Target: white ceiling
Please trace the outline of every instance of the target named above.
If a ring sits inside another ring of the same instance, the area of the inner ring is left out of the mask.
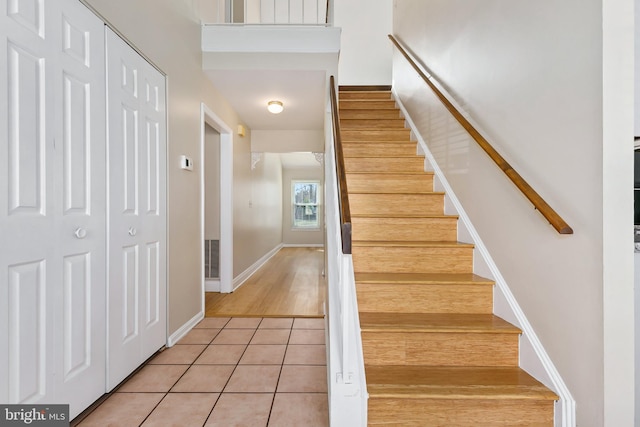
[[[253,130],[322,130],[324,126],[324,113],[326,78],[326,71],[292,70],[205,70],[207,74],[215,86],[228,101],[239,115],[246,126]],[[269,113],[266,108],[267,102],[272,100],[278,100],[284,103],[284,111],[277,115]]]

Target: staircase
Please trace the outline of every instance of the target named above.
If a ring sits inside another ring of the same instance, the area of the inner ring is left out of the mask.
[[[368,391],[368,425],[408,426],[553,426],[555,394],[519,368],[518,346],[521,330],[493,314],[493,282],[473,274],[473,245],[457,242],[457,217],[444,215],[444,193],[433,192],[433,175],[424,171],[424,159],[416,155],[416,147],[389,91],[350,90],[340,90],[339,101],[341,132],[352,220],[352,249]]]

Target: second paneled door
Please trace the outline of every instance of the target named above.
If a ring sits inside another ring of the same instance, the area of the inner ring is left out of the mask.
[[[145,360],[166,343],[166,141],[165,84],[164,76],[131,48],[111,30],[107,29],[106,38],[107,53],[108,131],[108,246],[109,260],[108,283],[108,368],[107,389],[111,390]]]

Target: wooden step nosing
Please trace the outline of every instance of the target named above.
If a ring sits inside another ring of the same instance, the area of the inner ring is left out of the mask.
[[[411,195],[415,195],[414,193],[400,192],[394,193],[396,192],[377,192],[373,194],[380,195],[392,195],[390,196],[406,195],[410,196]],[[433,196],[444,196],[445,194],[444,192],[434,191],[432,192],[425,193],[416,195],[419,196],[426,196],[424,195]],[[353,192],[353,194],[359,194],[354,192]],[[370,194],[368,193],[363,193],[366,194]]]
[[[447,282],[442,280],[438,281],[394,281],[396,282],[388,281],[364,281],[356,279],[355,281],[356,285],[362,285],[370,287],[373,286],[391,286],[406,287],[410,286],[427,287],[439,287],[437,286],[448,288],[454,286],[469,286],[473,287],[482,286],[495,286],[495,282],[491,281],[482,282],[466,281],[459,280]]]
[[[372,195],[379,194],[375,189],[370,189],[372,190],[356,190],[350,191],[350,194]],[[426,190],[422,191],[415,190],[412,194],[417,195],[429,195],[434,194],[431,192]],[[405,193],[391,193],[394,194],[407,194]],[[354,217],[354,215],[351,216]]]
[[[488,325],[485,327],[472,327],[466,328],[462,326],[458,326],[452,325],[448,327],[410,326],[391,325],[381,326],[374,326],[361,323],[361,332],[376,333],[411,334],[463,334],[502,335],[518,335],[522,334],[522,330],[514,326],[501,328],[491,327]]]
[[[399,283],[421,283],[434,284],[443,282],[454,284],[458,283],[462,284],[471,283],[482,283],[494,285],[496,282],[491,279],[476,275],[472,273],[468,274],[451,274],[447,273],[437,274],[396,274],[390,275],[383,273],[358,273],[355,278],[357,283],[383,284],[387,284],[392,278]]]
[[[353,246],[362,247],[415,247],[454,248],[474,248],[474,244],[455,241],[390,241],[353,240]]]
[[[363,106],[363,108],[346,108],[345,110],[362,112],[364,114],[370,113],[375,115],[377,113],[381,111],[397,111],[399,115],[400,113],[401,115],[401,110],[397,108],[374,108]],[[398,116],[400,117],[391,117],[388,119],[399,119],[403,117]],[[348,119],[345,117],[341,117],[341,119]]]
[[[383,156],[383,155],[375,157],[371,157],[368,152],[366,155],[360,156],[351,153],[347,154],[346,153],[342,156],[346,159],[384,159],[388,158],[387,156]],[[403,156],[399,156],[395,152],[393,158],[396,159],[412,159],[418,156],[414,155],[416,154],[411,153],[411,154],[407,153],[407,154]]]
[[[414,172],[399,172],[389,171],[391,172],[377,171],[368,172],[362,171],[363,172],[358,171],[356,172],[350,172],[346,173],[347,176],[352,175],[357,177],[366,176],[370,178],[378,175],[384,177],[385,179],[391,177],[396,176],[400,179],[404,180],[408,177],[412,177],[428,181],[434,178],[434,172],[427,171],[423,172],[422,171]]]
[[[370,107],[354,106],[340,106],[339,111],[356,111],[360,112],[369,111],[374,111],[378,112],[382,111],[386,112],[391,111],[396,111],[401,112],[394,106],[382,106],[374,107],[368,106]],[[352,102],[355,101],[362,102],[358,100],[348,100]],[[341,116],[341,120],[347,117]],[[380,100],[376,101],[380,103]]]
[[[386,392],[384,393],[377,391],[374,385],[374,390],[368,389],[369,399],[386,399],[409,400],[421,400],[425,399],[444,400],[526,400],[524,401],[536,400],[553,401],[558,400],[558,396],[554,394],[550,394],[543,391],[536,393],[531,392],[527,393],[513,393],[507,394],[503,393],[487,394],[482,394],[480,390],[468,390],[468,392],[459,391],[455,393],[438,393],[434,390],[429,392],[424,391],[418,392],[414,391],[410,394]]]
[[[360,218],[383,219],[392,219],[396,218],[401,219],[447,219],[452,221],[456,221],[460,218],[456,215],[447,215],[425,214],[418,214],[414,215],[404,214],[351,214],[352,218]]]
[[[417,146],[417,141],[409,140],[410,141],[404,140],[378,140],[380,141],[372,140],[342,140],[343,144],[347,144],[364,145],[368,144],[373,145],[382,145],[389,144],[400,145],[404,144],[407,145],[411,144],[414,148],[416,144]]]
[[[427,214],[419,214],[413,215],[399,213],[389,214],[390,215],[382,214],[373,214],[361,214],[353,215],[352,213],[352,218],[371,219],[388,219],[393,220],[394,218],[401,219],[414,219],[418,220],[423,219],[437,219],[442,218],[437,216],[431,216]],[[451,221],[457,221],[458,219],[456,218]]]
[[[390,170],[381,170],[377,169],[373,170],[367,169],[361,170],[360,168],[375,166],[380,166],[380,163],[374,164],[363,164],[358,162],[369,160],[373,160],[374,163],[379,159],[389,159],[389,157],[383,155],[379,156],[372,156],[368,153],[362,156],[354,155],[344,155],[345,163],[351,162],[352,169],[355,166],[357,170],[345,171],[346,174],[375,174],[386,175],[390,174],[407,175],[419,175],[424,174],[428,176],[429,171],[425,171],[422,164],[424,160],[413,155],[399,156],[395,155],[392,159],[401,162],[408,160],[412,161],[410,165],[416,168],[413,170],[394,170],[393,167],[398,165],[393,165]]]

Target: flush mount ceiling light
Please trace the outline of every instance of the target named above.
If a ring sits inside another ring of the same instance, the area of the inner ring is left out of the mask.
[[[278,114],[282,112],[284,108],[283,103],[280,101],[273,100],[268,102],[267,107],[268,111],[272,113],[273,114]]]

